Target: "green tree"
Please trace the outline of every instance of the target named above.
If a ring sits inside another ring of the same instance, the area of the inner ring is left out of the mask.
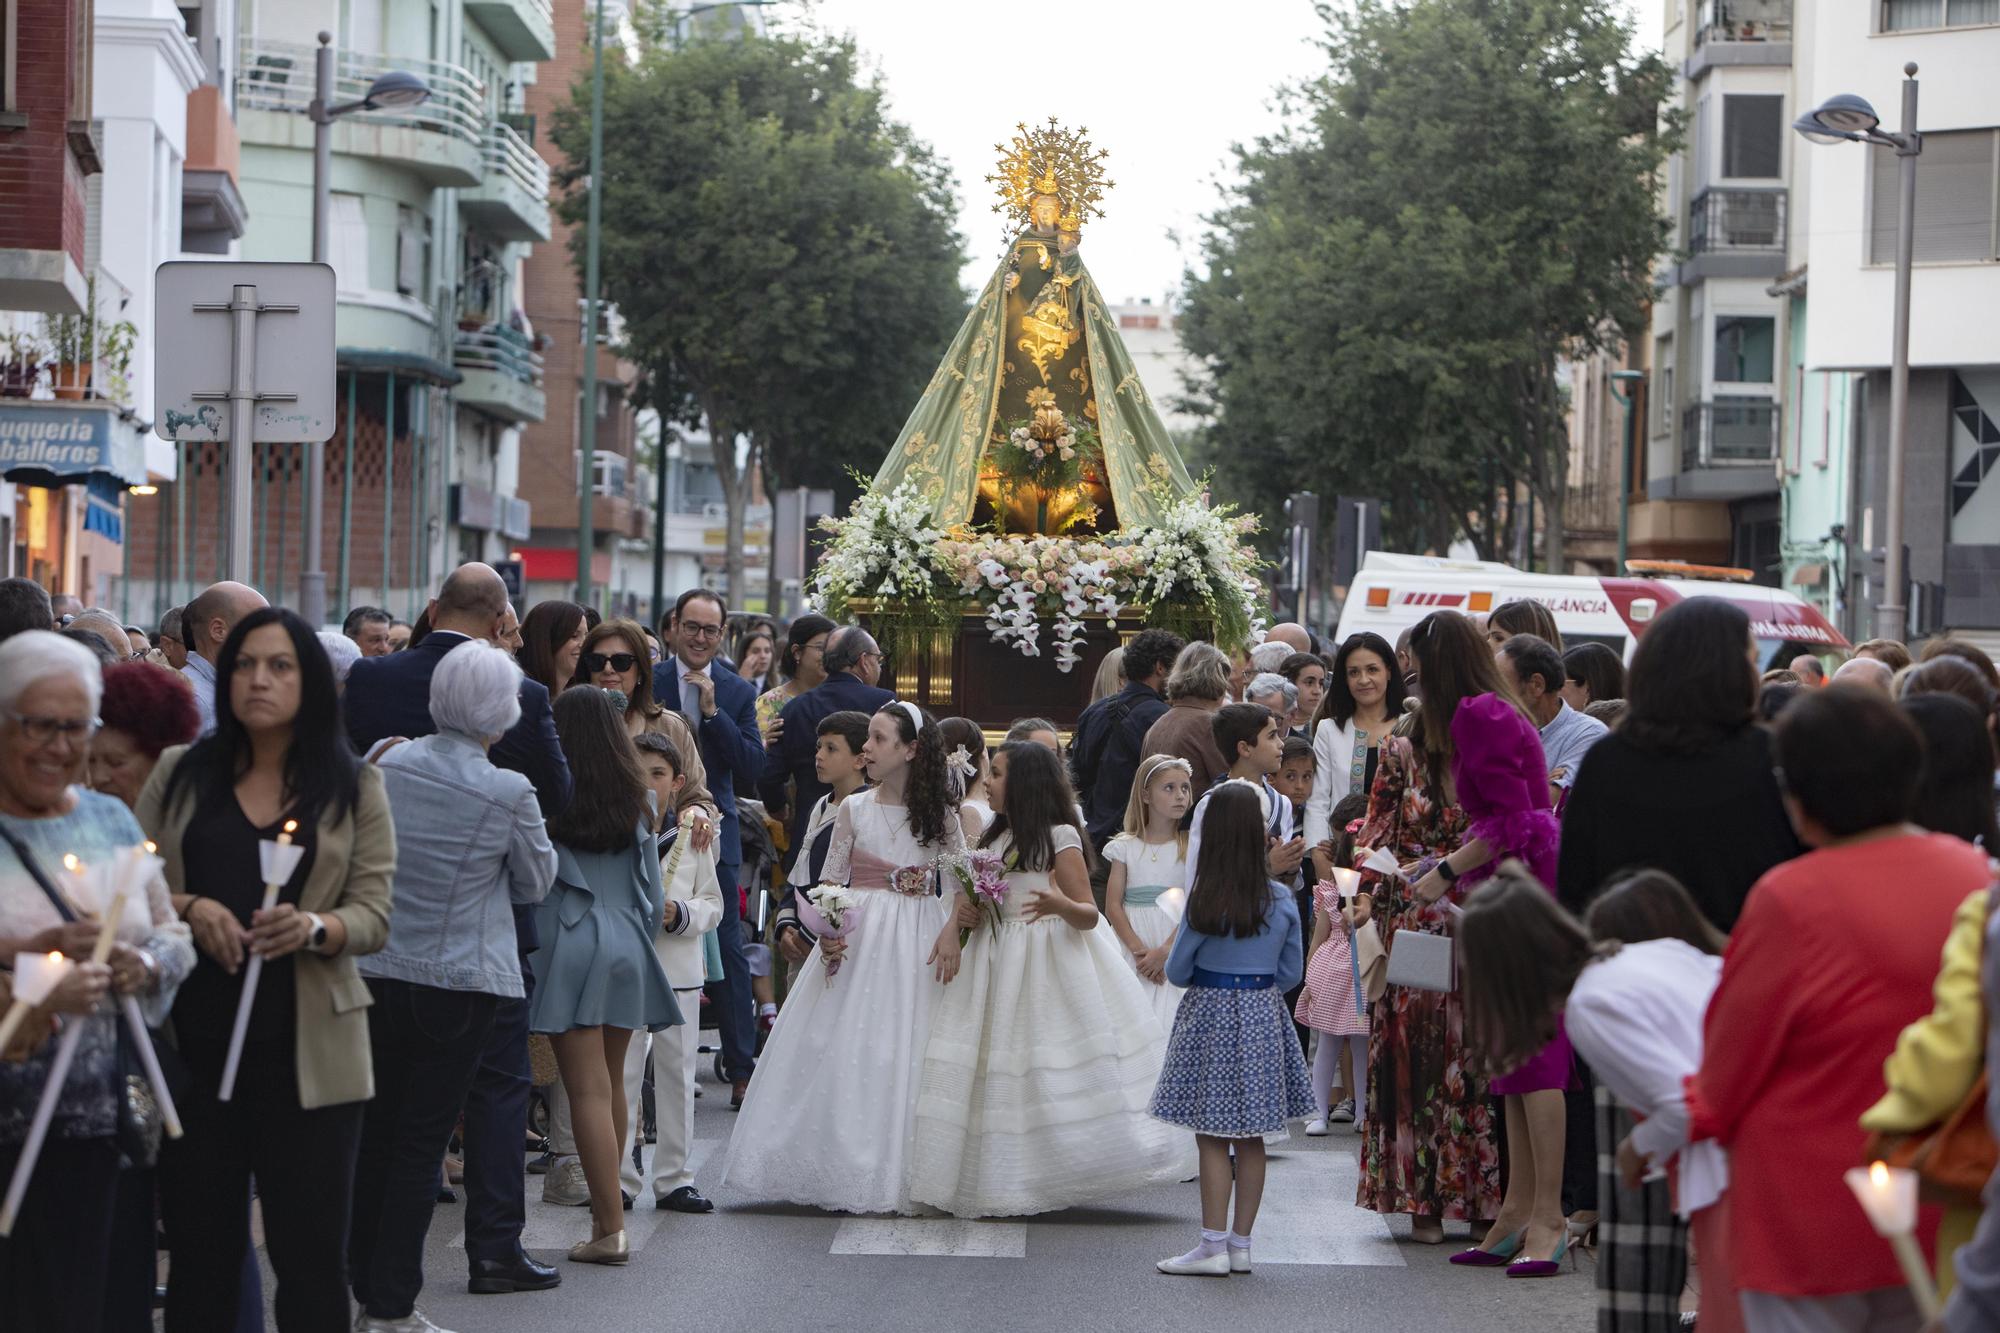
[[[632,68],[606,68],[601,257],[605,298],[616,303],[626,323],[626,352],[643,369],[664,416],[699,416],[716,442],[716,467],[727,505],[727,587],[733,602],[742,599],[744,514],[752,475],[761,470],[767,486],[833,483],[849,465],[872,471],[890,444],[965,307],[950,177],[925,146],[884,115],[880,86],[861,77],[852,43],[819,37],[741,36],[652,48]],[[553,134],[568,160],[559,171],[565,219],[580,224],[586,207],[589,88],[584,84],[555,118]],[[581,227],[572,237],[581,270]]]
[[[1502,550],[1514,488],[1523,484],[1543,506],[1546,561],[1560,569],[1568,446],[1558,359],[1609,345],[1643,326],[1654,258],[1666,248],[1667,226],[1654,205],[1657,173],[1677,142],[1678,120],[1659,111],[1672,76],[1658,56],[1634,54],[1630,25],[1596,0],[1360,0],[1349,10],[1324,6],[1329,72],[1289,94],[1293,110],[1286,131],[1238,150],[1242,182],[1208,221],[1204,272],[1187,278],[1183,337],[1209,370],[1196,395],[1208,417],[1202,448],[1226,493],[1269,515],[1287,490],[1380,494],[1396,541],[1440,549],[1463,533],[1489,555]]]

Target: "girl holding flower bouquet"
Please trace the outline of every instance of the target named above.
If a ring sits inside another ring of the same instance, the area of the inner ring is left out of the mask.
[[[820,879],[823,885],[845,885],[850,899],[840,938],[819,938],[803,965],[773,1028],[744,1102],[723,1184],[744,1195],[855,1213],[910,1212],[908,1146],[916,1097],[916,1073],[940,994],[926,962],[950,912],[938,892],[940,860],[962,858],[967,844],[963,814],[949,794],[944,746],[934,719],[909,702],[889,702],[871,717],[862,756],[872,786],[841,801]],[[801,890],[802,911],[813,891]]]
[[[933,955],[945,991],[923,1053],[911,1151],[911,1198],[963,1217],[1038,1214],[1187,1175],[1188,1138],[1147,1114],[1164,1049],[1164,1034],[1126,957],[1099,923],[1073,797],[1056,754],[1040,744],[1021,742],[1003,747],[1007,776],[995,820],[980,844],[1005,867],[1005,890],[994,911],[977,907],[969,895],[938,934]],[[961,929],[971,927],[961,954]]]
[[[1164,1031],[1170,1031],[1183,991],[1165,979],[1165,963],[1185,907],[1187,833],[1179,827],[1192,802],[1192,770],[1189,761],[1165,754],[1146,757],[1136,771],[1121,832],[1103,850],[1109,865],[1104,912],[1111,928],[1128,951]]]

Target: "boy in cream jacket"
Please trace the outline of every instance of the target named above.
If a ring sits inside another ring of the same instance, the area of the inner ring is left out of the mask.
[[[686,1021],[651,1035],[657,1139],[652,1165],[652,1186],[656,1208],[694,1214],[712,1213],[714,1204],[695,1189],[689,1154],[692,1148],[701,991],[706,973],[702,936],[717,926],[724,907],[712,849],[698,852],[690,843],[689,828],[696,815],[682,757],[669,737],[650,733],[633,738],[662,814],[661,858],[665,905],[655,947]],[[646,1055],[645,1034],[636,1033],[628,1046],[624,1075],[629,1131],[620,1168],[625,1194],[638,1200],[643,1186],[636,1148],[641,1126],[641,1093]]]

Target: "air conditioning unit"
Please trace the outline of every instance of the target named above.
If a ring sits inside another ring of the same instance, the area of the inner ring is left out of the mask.
[[[591,490],[594,495],[623,498],[627,495],[627,478],[628,460],[619,454],[597,450],[593,455],[593,473]],[[581,473],[581,451],[576,451],[579,478]]]

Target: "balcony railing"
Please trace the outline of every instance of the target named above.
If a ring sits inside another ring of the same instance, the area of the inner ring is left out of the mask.
[[[1744,397],[1723,397],[1685,407],[1682,422],[1682,471],[1691,471],[1699,468],[1771,465],[1778,456],[1780,419],[1778,405],[1772,398]]]
[[[374,78],[395,68],[422,76],[431,89],[431,98],[416,106],[361,112],[370,124],[405,127],[444,135],[462,142],[476,153],[483,152],[489,122],[483,84],[464,67],[445,61],[344,51],[335,56],[335,85],[331,96],[336,103],[362,100]],[[314,96],[316,48],[307,44],[246,38],[241,42],[236,84],[238,109],[269,110],[305,115]]]
[[[1705,190],[1690,203],[1689,254],[1773,252],[1782,254],[1786,247],[1786,218],[1787,192],[1783,189],[1715,189]]]
[[[523,136],[504,122],[494,121],[488,127],[485,151],[485,159],[488,172],[505,178],[538,202],[547,203],[550,187],[550,170],[548,165]]]
[[[1699,10],[1696,37],[1697,46],[1712,42],[1791,42],[1793,0],[1702,0]]]
[[[543,386],[543,358],[521,336],[510,329],[494,327],[475,331],[460,331],[456,336],[453,352],[453,364],[460,369],[492,371],[539,389]]]

